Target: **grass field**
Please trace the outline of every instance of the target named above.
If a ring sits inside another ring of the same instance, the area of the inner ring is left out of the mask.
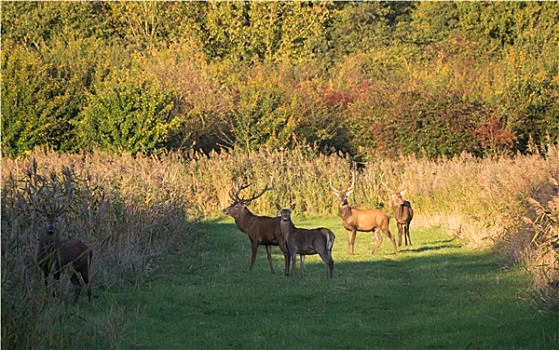
[[[418,231],[412,228],[413,247],[403,247],[398,257],[393,255],[391,244],[386,238],[377,256],[370,255],[374,235],[358,232],[355,256],[347,256],[347,237],[337,217],[310,219],[295,217],[293,222],[302,227],[328,226],[337,234],[333,252],[335,261],[334,278],[326,281],[326,268],[318,256],[307,257],[306,282],[294,282],[283,276],[283,258],[278,248],[273,249],[276,273],[271,275],[262,246],[253,272],[249,272],[250,246],[248,238],[236,228],[231,218],[202,222],[196,242],[177,242],[174,252],[161,260],[149,279],[132,286],[124,286],[111,290],[97,290],[99,297],[92,306],[82,305],[93,318],[98,312],[105,319],[91,322],[107,327],[112,323],[122,323],[122,332],[110,341],[120,343],[123,348],[321,348],[527,348],[550,349],[559,347],[559,315],[547,310],[545,305],[536,305],[530,290],[530,275],[520,268],[503,268],[493,255],[485,251],[473,252],[438,228]],[[114,308],[113,317],[107,317],[107,308]]]

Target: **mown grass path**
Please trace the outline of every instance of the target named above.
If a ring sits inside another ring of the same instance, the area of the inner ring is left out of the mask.
[[[150,280],[139,284],[134,290],[119,289],[110,297],[120,299],[126,321],[122,341],[125,348],[350,348],[394,348],[401,349],[446,348],[519,348],[542,349],[559,347],[559,316],[531,302],[528,275],[519,268],[504,269],[489,252],[472,252],[461,243],[438,229],[421,230],[412,229],[413,247],[402,247],[400,255],[394,257],[391,246],[386,239],[376,257],[370,254],[374,237],[371,233],[358,233],[355,256],[347,256],[347,237],[337,217],[305,219],[294,217],[295,225],[303,227],[328,226],[337,235],[333,254],[335,261],[334,278],[326,281],[326,269],[318,256],[308,257],[305,283],[294,282],[283,276],[283,261],[279,249],[274,249],[276,274],[270,274],[264,249],[260,248],[254,271],[249,272],[250,246],[248,238],[236,228],[231,218],[202,223],[203,239],[193,247],[187,242],[177,242],[175,254],[165,258]]]

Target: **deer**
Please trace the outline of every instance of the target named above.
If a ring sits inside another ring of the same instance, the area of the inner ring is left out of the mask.
[[[37,261],[43,273],[45,286],[48,287],[48,279],[52,272],[55,280],[58,281],[63,270],[68,267],[71,274],[70,280],[74,286],[74,303],[77,303],[83,286],[79,278],[80,275],[87,290],[88,300],[90,303],[92,299],[91,286],[89,272],[93,256],[92,249],[80,240],[72,239],[61,240],[59,232],[58,225],[60,219],[67,211],[73,199],[74,193],[70,172],[67,168],[63,171],[65,178],[64,184],[66,188],[67,199],[62,203],[60,203],[60,197],[57,191],[58,183],[53,180],[55,189],[53,192],[55,204],[54,208],[47,209],[38,204],[37,197],[45,186],[45,182],[38,190],[33,184],[37,183],[38,176],[36,173],[36,162],[35,165],[35,173],[27,173],[30,179],[25,189],[28,195],[31,204],[37,213],[42,217],[44,225],[41,233],[39,236],[39,244],[37,256]]]
[[[289,276],[289,258],[285,240],[280,231],[280,217],[256,216],[248,208],[251,202],[260,197],[268,191],[276,189],[267,184],[261,192],[249,198],[239,197],[241,191],[249,187],[251,184],[240,184],[237,189],[231,188],[229,195],[232,201],[229,207],[222,209],[223,213],[234,218],[237,228],[247,234],[251,242],[252,253],[249,271],[253,270],[258,248],[261,244],[265,246],[268,260],[270,265],[271,273],[275,273],[272,260],[271,251],[271,246],[279,246],[284,255],[285,263],[285,276]]]
[[[352,185],[346,190],[337,190],[332,184],[332,180],[330,177],[330,186],[339,201],[338,210],[338,214],[342,220],[343,225],[348,234],[348,255],[354,255],[354,245],[357,231],[364,232],[375,232],[377,241],[375,247],[372,251],[373,256],[380,246],[383,240],[379,230],[383,232],[391,241],[393,245],[395,256],[398,252],[395,239],[389,229],[389,224],[390,216],[379,209],[361,209],[349,207],[348,198],[354,190],[355,180],[355,174],[352,170]]]
[[[332,257],[332,249],[335,239],[335,235],[330,229],[324,228],[307,229],[295,227],[291,219],[291,214],[295,207],[295,203],[292,203],[290,208],[284,209],[279,204],[275,204],[280,213],[281,221],[280,226],[282,235],[285,237],[289,253],[291,257],[293,268],[292,279],[295,280],[296,262],[296,257],[298,253],[301,257],[301,277],[304,282],[304,256],[317,254],[321,257],[327,268],[327,279],[332,278],[334,261]]]
[[[398,229],[398,246],[402,246],[402,236],[404,236],[405,246],[412,245],[411,237],[410,236],[409,227],[414,215],[413,210],[409,201],[402,199],[406,192],[406,189],[401,191],[394,191],[391,193],[391,197],[394,215],[397,223]]]
[[[410,202],[402,198],[408,192],[404,189],[400,191],[393,190],[389,188],[382,178],[384,174],[381,174],[381,181],[383,186],[390,194],[391,201],[394,215],[395,219],[397,223],[398,231],[398,246],[400,247],[402,244],[402,235],[404,238],[405,246],[413,245],[411,239],[409,229],[410,224],[413,218],[414,213]]]

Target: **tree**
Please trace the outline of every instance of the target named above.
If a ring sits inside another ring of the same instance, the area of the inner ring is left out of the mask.
[[[126,151],[135,154],[139,152],[151,153],[161,151],[165,146],[171,134],[178,126],[178,121],[174,116],[173,110],[174,106],[171,93],[160,88],[152,77],[147,77],[138,69],[134,67],[113,72],[107,79],[96,86],[96,93],[90,97],[90,101],[84,109],[76,123],[77,133],[82,148],[89,149],[95,146],[115,152]]]

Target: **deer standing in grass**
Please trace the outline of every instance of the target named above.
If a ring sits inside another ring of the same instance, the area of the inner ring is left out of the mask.
[[[231,189],[229,195],[232,200],[231,205],[223,210],[224,214],[232,216],[235,220],[238,229],[247,234],[251,242],[252,251],[250,269],[252,272],[259,245],[265,245],[267,256],[270,265],[271,273],[275,273],[271,253],[271,246],[279,246],[284,255],[285,263],[285,275],[289,276],[289,261],[288,252],[285,244],[285,240],[280,231],[280,217],[256,216],[247,208],[250,203],[261,196],[266,192],[275,188],[267,186],[259,193],[247,199],[239,197],[240,192],[251,185],[240,185],[236,190]]]
[[[402,246],[402,236],[404,236],[405,246],[412,245],[409,229],[410,224],[413,218],[414,213],[410,202],[402,199],[406,192],[406,190],[397,191],[390,189],[383,179],[383,174],[381,174],[380,179],[384,188],[389,192],[392,204],[394,216],[397,223],[398,231],[398,246]]]
[[[391,191],[391,197],[394,214],[397,223],[398,229],[398,246],[402,246],[402,236],[404,236],[405,246],[412,245],[409,229],[410,224],[413,218],[413,210],[410,202],[405,200],[401,197],[406,194],[406,190],[401,191]]]
[[[71,281],[75,288],[74,297],[74,304],[78,301],[81,292],[82,286],[78,275],[80,275],[86,288],[89,302],[92,298],[89,271],[93,254],[91,249],[85,244],[79,240],[71,239],[61,240],[58,229],[58,224],[59,220],[67,211],[73,199],[74,191],[69,169],[64,169],[63,173],[65,177],[64,185],[67,198],[61,205],[60,200],[60,194],[58,190],[59,183],[53,177],[53,192],[55,204],[54,210],[48,210],[40,206],[37,200],[37,197],[45,186],[45,182],[38,190],[35,186],[39,177],[36,173],[36,162],[34,165],[34,172],[28,172],[29,182],[26,187],[26,191],[29,197],[30,201],[36,212],[40,214],[44,222],[44,227],[39,239],[39,247],[37,257],[38,263],[43,272],[45,284],[48,287],[48,278],[54,270],[54,280],[59,280],[61,273],[65,267],[70,267]]]
[[[287,246],[291,257],[293,270],[292,277],[295,281],[296,261],[296,257],[298,253],[301,257],[301,272],[303,282],[304,280],[304,255],[310,255],[319,254],[326,265],[327,269],[327,279],[333,277],[333,268],[334,262],[332,256],[332,248],[334,243],[335,237],[334,233],[330,230],[326,228],[307,229],[301,228],[296,228],[293,223],[290,216],[295,207],[294,202],[289,209],[284,209],[277,205],[276,206],[281,215],[281,221],[280,226],[282,235],[286,238]]]
[[[383,232],[392,242],[394,248],[394,252],[397,256],[398,252],[395,240],[389,229],[389,224],[390,216],[379,209],[370,209],[372,210],[352,208],[349,206],[348,199],[349,195],[353,192],[355,181],[355,175],[352,170],[352,185],[345,191],[334,189],[330,178],[330,185],[334,194],[339,200],[338,212],[344,227],[348,233],[348,255],[354,255],[354,244],[357,231],[364,232],[369,232],[373,231],[376,235],[377,243],[371,254],[375,254],[383,240],[379,230]]]

